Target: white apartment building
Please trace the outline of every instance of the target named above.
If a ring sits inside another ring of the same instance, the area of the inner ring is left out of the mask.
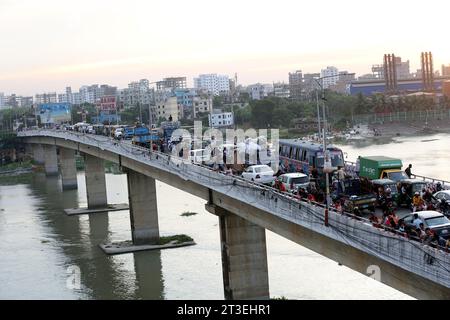
[[[273,85],[271,84],[264,84],[256,83],[258,84],[254,84],[247,86],[247,91],[249,95],[252,100],[259,100],[263,99],[273,92]]]
[[[329,66],[325,69],[322,69],[321,72],[320,77],[324,79],[322,79],[323,88],[326,89],[333,85],[337,85],[336,84],[339,80],[339,72],[337,68],[333,66]]]
[[[0,92],[0,109],[1,109],[6,105],[6,101],[4,93]]]
[[[233,113],[229,112],[223,112],[221,113],[213,113],[209,115],[209,126],[214,128],[234,126],[234,118]]]
[[[195,78],[194,79],[194,87],[197,89],[203,89],[216,96],[229,93],[230,87],[229,77],[225,75],[209,74],[202,74]]]

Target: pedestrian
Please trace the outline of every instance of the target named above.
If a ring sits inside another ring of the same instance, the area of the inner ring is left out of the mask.
[[[223,152],[223,164],[226,164],[227,162],[227,149],[228,148],[224,147]]]
[[[412,164],[409,164],[409,165],[405,170],[406,175],[410,178],[411,178],[412,174],[411,172]]]
[[[355,172],[357,177],[359,177],[360,167],[360,157],[359,155],[356,161],[355,170]]]
[[[417,213],[416,214],[415,212],[414,217],[412,224],[414,225],[415,229],[416,229],[420,228],[420,224],[422,224],[422,220],[419,217]]]
[[[342,166],[339,166],[337,171],[338,179],[340,185],[343,193],[345,193],[345,173]]]

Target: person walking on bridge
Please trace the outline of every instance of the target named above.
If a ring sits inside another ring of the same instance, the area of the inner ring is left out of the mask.
[[[412,174],[411,170],[412,166],[412,164],[409,164],[409,165],[405,170],[406,175],[410,178],[411,178]]]

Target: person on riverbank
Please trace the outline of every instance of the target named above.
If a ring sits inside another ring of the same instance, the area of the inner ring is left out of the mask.
[[[409,165],[405,170],[406,175],[410,178],[411,178],[412,174],[411,170],[412,166],[412,164],[409,164]]]

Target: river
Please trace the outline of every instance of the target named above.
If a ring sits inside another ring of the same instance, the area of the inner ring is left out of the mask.
[[[157,188],[160,231],[161,235],[187,234],[195,239],[197,245],[175,249],[110,256],[106,256],[97,245],[104,242],[127,240],[131,238],[129,215],[127,211],[123,211],[87,216],[66,216],[62,209],[86,205],[86,197],[83,171],[78,173],[78,190],[62,192],[59,178],[48,178],[41,174],[36,173],[14,178],[0,178],[0,299],[223,299],[223,291],[218,219],[204,210],[204,201],[165,184],[157,182]],[[411,297],[351,270],[281,237],[267,231],[267,241],[269,276],[271,297],[285,297],[289,299],[411,299]],[[437,135],[417,138],[396,138],[394,142],[372,145],[362,143],[341,146],[348,155],[348,160],[355,160],[357,155],[388,155],[402,158],[405,164],[412,163],[414,173],[450,180],[450,174],[447,165],[450,158],[450,135]],[[127,202],[126,175],[106,174],[108,198],[110,203]],[[73,270],[80,270],[80,286],[72,286]],[[180,215],[186,211],[197,212],[194,216],[184,217]]]

